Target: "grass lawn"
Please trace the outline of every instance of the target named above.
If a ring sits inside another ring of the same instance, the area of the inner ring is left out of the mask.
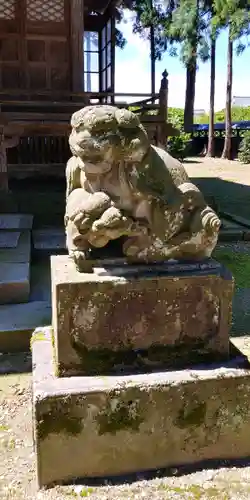
[[[237,252],[232,249],[223,249],[217,248],[213,255],[214,258],[223,264],[231,271],[234,277],[236,287],[243,288],[250,288],[250,254]]]

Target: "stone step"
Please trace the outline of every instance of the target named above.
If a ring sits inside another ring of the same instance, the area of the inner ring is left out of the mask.
[[[43,228],[37,229],[32,231],[32,239],[34,250],[40,252],[51,253],[61,251],[66,251],[66,242],[65,231],[63,227],[50,227],[48,228]]]
[[[0,304],[4,304],[21,303],[29,301],[30,285],[30,268],[29,263],[16,263],[0,262]],[[0,323],[1,325],[1,318]]]
[[[31,286],[30,301],[44,301],[51,302],[51,281],[50,262],[49,258],[44,259],[38,258],[40,259],[33,259],[31,266]]]
[[[16,247],[8,248],[0,248],[0,263],[29,263],[30,259],[31,241],[31,234],[29,230],[25,230],[21,232],[21,233],[17,243]]]
[[[238,223],[236,223],[230,220],[228,220],[223,218],[221,219],[222,223],[222,229],[241,229],[243,232],[244,228]]]
[[[0,304],[22,303],[29,301],[30,285],[30,264],[31,242],[31,234],[30,230],[18,231],[4,230],[0,230]]]
[[[30,347],[30,339],[33,331],[39,326],[44,326],[51,323],[51,306],[49,301],[35,301],[23,304],[0,305],[0,352],[16,352],[29,351]]]
[[[33,215],[27,214],[0,214],[0,230],[18,230],[16,229],[25,230],[31,230],[33,222]]]
[[[226,217],[232,221],[233,221],[238,224],[247,228],[250,229],[250,219],[248,219],[244,217],[242,217],[236,214],[234,214],[230,212],[223,212],[223,213]]]
[[[18,243],[21,233],[20,231],[0,230],[0,249],[5,248],[16,248],[18,244]]]

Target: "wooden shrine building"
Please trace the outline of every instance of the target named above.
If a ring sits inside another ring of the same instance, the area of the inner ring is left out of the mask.
[[[167,73],[163,75],[161,90],[157,95],[152,84],[152,93],[145,95],[127,95],[115,94],[115,47],[116,35],[115,18],[116,0],[0,0],[0,100],[1,104],[0,123],[0,189],[8,190],[8,176],[17,177],[36,173],[47,174],[52,171],[58,175],[64,175],[64,166],[69,156],[68,145],[68,136],[70,117],[73,112],[87,104],[96,103],[113,103],[119,106],[126,106],[126,100],[134,99],[133,105],[137,105],[142,121],[151,132],[152,138],[156,143],[164,143],[168,132],[166,127],[167,109]],[[152,58],[152,83],[154,78],[154,63]]]

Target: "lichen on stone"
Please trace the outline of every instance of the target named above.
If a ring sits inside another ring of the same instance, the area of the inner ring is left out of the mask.
[[[198,427],[204,424],[205,416],[206,416],[207,406],[205,402],[195,402],[191,401],[185,401],[183,406],[179,411],[178,415],[175,421],[175,425],[180,428],[184,429],[188,427]]]
[[[106,402],[105,406],[96,417],[96,421],[99,435],[108,434],[106,433],[115,434],[120,431],[138,432],[144,419],[142,410],[140,406],[140,401],[136,399],[131,399],[127,401],[119,394],[111,392]]]
[[[79,434],[82,430],[84,426],[81,417],[73,414],[72,413],[74,406],[74,401],[68,396],[64,398],[60,397],[60,398],[47,399],[44,403],[43,412],[41,409],[37,418],[36,431],[40,440],[43,440],[51,434],[56,434],[65,433],[74,436]]]
[[[32,349],[33,344],[38,341],[43,341],[52,339],[51,338],[51,328],[43,327],[39,328],[36,328],[31,337],[30,342],[30,346]]]

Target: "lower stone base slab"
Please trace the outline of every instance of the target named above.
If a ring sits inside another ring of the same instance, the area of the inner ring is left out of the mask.
[[[127,376],[72,377],[56,378],[53,372],[53,358],[51,341],[47,329],[36,331],[33,337],[32,345],[33,353],[33,396],[34,434],[36,446],[38,487],[69,481],[78,478],[106,477],[193,463],[208,460],[242,458],[250,455],[250,369],[241,364],[236,367],[236,362],[220,367],[200,367],[193,370],[187,370]]]

